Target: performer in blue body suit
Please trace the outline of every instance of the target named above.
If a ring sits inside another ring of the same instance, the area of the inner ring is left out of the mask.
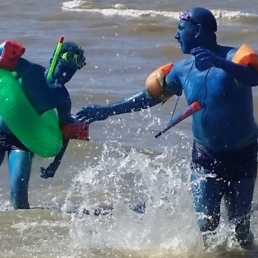
[[[182,53],[190,55],[187,58],[175,63],[173,67],[160,85],[160,94],[153,96],[148,88],[120,102],[105,106],[94,105],[85,107],[77,113],[77,118],[89,123],[105,119],[110,116],[137,111],[148,108],[163,102],[162,96],[179,95],[183,92],[189,105],[195,101],[199,102],[202,109],[193,115],[192,130],[193,134],[192,167],[191,181],[192,185],[192,193],[196,212],[198,216],[198,224],[203,236],[205,246],[209,246],[209,236],[214,235],[220,219],[220,205],[223,196],[225,201],[228,219],[235,227],[235,237],[241,246],[246,247],[253,243],[253,235],[250,230],[250,214],[257,171],[257,142],[258,130],[253,113],[252,86],[258,85],[258,71],[254,69],[256,64],[243,65],[232,61],[237,52],[242,50],[233,47],[217,45],[216,37],[217,25],[216,20],[211,12],[205,8],[197,7],[181,14],[175,37],[180,45]]]
[[[23,58],[20,58],[15,69],[23,90],[27,98],[36,111],[41,114],[51,109],[57,109],[60,125],[71,123],[77,123],[78,121],[71,117],[71,99],[65,85],[71,79],[78,69],[82,68],[86,64],[83,50],[76,44],[72,42],[63,43],[53,75],[51,79],[46,80],[47,69],[39,64],[32,63]],[[10,198],[14,209],[29,209],[28,194],[29,181],[30,177],[33,153],[24,146],[11,132],[0,116],[0,164],[2,164],[6,151],[8,154],[8,162],[10,178]],[[63,140],[62,148],[53,161],[47,168],[41,168],[41,177],[46,178],[53,177],[68,144],[68,140]]]

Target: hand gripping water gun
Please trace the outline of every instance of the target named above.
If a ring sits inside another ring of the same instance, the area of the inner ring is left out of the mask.
[[[159,133],[155,135],[155,138],[157,138],[167,131],[168,130],[177,124],[181,121],[188,117],[196,112],[202,108],[198,102],[193,102],[192,104],[187,107],[187,109],[180,113],[170,120],[170,121],[164,130],[160,131]]]

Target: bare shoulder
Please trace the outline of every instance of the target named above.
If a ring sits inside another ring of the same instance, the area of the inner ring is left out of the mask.
[[[194,61],[194,57],[192,56],[189,57],[184,59],[183,59],[177,62],[175,62],[174,66],[175,72],[180,73],[186,70],[187,69],[188,69],[192,66]]]
[[[232,60],[234,56],[237,51],[237,49],[236,48],[233,48],[228,52],[227,56],[227,60]]]
[[[219,46],[219,55],[224,58],[228,60],[232,60],[232,59],[235,54],[237,50],[237,48],[230,46]]]

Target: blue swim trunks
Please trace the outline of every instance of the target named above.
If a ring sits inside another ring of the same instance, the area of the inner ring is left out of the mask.
[[[19,140],[16,136],[12,134],[6,133],[0,131],[0,150],[8,151],[15,150],[23,150],[29,152],[31,151],[25,146]]]
[[[211,151],[195,141],[193,142],[192,157],[192,163],[191,165],[192,169],[199,168],[203,168],[208,170],[212,173],[216,174],[217,176],[226,180],[230,180],[234,181],[246,178],[256,178],[257,174],[257,141],[247,146],[242,149],[232,153],[228,153],[218,154]]]

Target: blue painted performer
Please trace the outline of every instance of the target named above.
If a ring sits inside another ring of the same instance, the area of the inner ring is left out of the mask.
[[[38,114],[42,114],[47,111],[53,109],[57,110],[60,125],[71,123],[79,123],[76,119],[71,116],[71,101],[70,96],[65,86],[66,83],[70,81],[74,74],[86,64],[83,50],[76,43],[70,42],[63,42],[52,77],[48,79],[46,77],[48,69],[38,64],[33,63],[23,58],[20,58],[13,70],[16,72],[17,79],[20,81],[22,89],[28,100]],[[30,209],[28,198],[28,191],[32,162],[34,154],[13,134],[0,116],[0,163],[1,165],[6,153],[8,154],[8,162],[10,178],[10,198],[14,209]],[[54,158],[52,163],[46,168],[41,168],[41,178],[53,177],[61,161],[69,140],[63,139],[63,143],[60,152]],[[21,112],[21,115],[27,116]],[[52,62],[53,58],[49,61]]]
[[[156,72],[156,82],[146,84],[146,89],[123,101],[105,106],[94,105],[85,107],[77,113],[77,118],[89,123],[105,119],[110,116],[137,111],[148,108],[163,102],[170,97],[174,95],[180,96],[183,91],[189,105],[197,101],[202,108],[193,115],[192,131],[194,140],[192,152],[191,173],[192,192],[196,213],[198,217],[198,224],[203,236],[205,246],[209,246],[210,236],[215,234],[220,218],[220,207],[222,198],[224,197],[228,218],[235,230],[235,238],[242,247],[246,247],[253,243],[253,235],[250,229],[250,216],[251,206],[257,173],[257,144],[258,130],[253,113],[252,87],[258,85],[258,56],[250,47],[243,45],[239,49],[229,46],[222,46],[217,44],[216,36],[217,26],[216,19],[210,11],[201,7],[196,7],[181,14],[175,38],[181,46],[181,51],[185,54],[190,54],[187,58],[175,63],[167,74],[163,72],[163,77]]]

